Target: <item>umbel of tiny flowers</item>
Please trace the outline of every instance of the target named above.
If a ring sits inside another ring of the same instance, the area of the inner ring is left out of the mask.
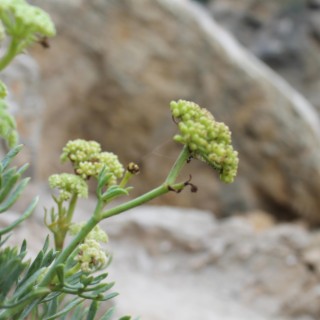
[[[102,269],[106,266],[108,262],[108,258],[106,252],[102,248],[99,242],[108,242],[108,237],[105,231],[103,231],[97,224],[88,234],[82,244],[79,245],[77,254],[75,257],[75,259],[78,263],[79,268],[86,273],[91,273]],[[70,234],[75,235],[79,233],[85,224],[85,222],[77,224],[70,225]]]
[[[3,41],[5,37],[10,37],[10,42],[6,51],[6,52],[0,60],[0,70],[4,69],[16,55],[24,51],[29,45],[43,37],[51,37],[55,35],[55,27],[49,15],[44,11],[38,7],[31,5],[26,0],[0,0],[0,15],[1,25],[0,29],[1,41]]]
[[[80,176],[84,179],[88,179],[91,177],[97,178],[102,169],[105,168],[111,175],[108,181],[108,185],[116,184],[117,180],[123,176],[124,170],[123,166],[119,161],[117,156],[111,152],[101,152],[101,148],[100,144],[94,141],[88,141],[81,139],[69,141],[63,149],[63,152],[61,156],[62,161],[70,160],[74,168],[76,174]]]
[[[102,249],[100,244],[96,240],[92,239],[86,239],[83,243],[79,245],[78,249],[78,253],[75,259],[79,264],[81,269],[84,273],[91,273],[103,269],[107,265],[108,259],[104,250]]]
[[[72,196],[76,195],[77,197],[86,198],[88,195],[88,186],[86,182],[80,177],[73,174],[64,173],[60,174],[54,174],[49,177],[49,185],[51,189],[55,189],[55,188],[59,190],[59,195],[57,199],[59,201],[65,201],[70,200]]]
[[[231,133],[228,127],[223,123],[215,121],[213,115],[207,110],[192,102],[183,100],[172,101],[170,105],[172,114],[179,127],[180,133],[174,136],[174,140],[187,146],[192,157],[202,160],[210,165],[220,173],[220,179],[224,182],[228,183],[233,182],[235,176],[236,176],[238,165],[238,153],[234,151],[231,142]]]

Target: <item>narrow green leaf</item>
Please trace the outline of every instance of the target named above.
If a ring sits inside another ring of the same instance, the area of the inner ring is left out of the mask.
[[[9,194],[14,187],[15,183],[16,184],[20,177],[20,175],[16,174],[15,169],[13,168],[9,170],[2,176],[2,185],[0,193],[0,203],[2,203]]]
[[[45,242],[43,246],[42,250],[44,253],[48,250],[50,241],[49,240],[49,236],[48,234],[45,240]]]
[[[98,176],[98,185],[97,190],[99,190],[101,191],[103,187],[107,185],[108,182],[112,176],[112,174],[110,173],[106,173],[105,170],[106,172],[105,168],[102,170],[101,170]]]
[[[58,253],[58,252],[53,249],[51,249],[45,256],[43,259],[42,266],[46,267],[50,265],[56,257]]]
[[[22,313],[17,320],[25,320],[26,318],[29,314],[38,304],[40,300],[41,299],[33,299],[33,301],[24,309]]]
[[[18,254],[18,250],[15,246],[14,248],[6,247],[4,250],[0,251],[0,275],[4,275],[0,277],[0,299],[2,302],[5,297],[14,286],[22,273],[28,267],[28,263],[22,261],[23,257]]]
[[[56,268],[56,270],[55,270],[58,277],[59,281],[63,286],[64,284],[64,266],[63,264],[59,264]]]
[[[82,274],[84,275],[81,275],[80,279],[81,283],[85,286],[88,286],[94,278],[92,275],[88,275]]]
[[[112,299],[120,294],[117,293],[115,292],[108,294],[104,296],[99,295],[98,297],[94,297],[100,301],[106,301]],[[89,299],[92,299],[93,297],[89,295],[88,296],[87,298]],[[83,297],[86,297],[84,294]]]
[[[0,247],[3,246],[4,243],[9,239],[11,235],[7,235],[3,240],[1,240],[0,245]],[[1,235],[0,238],[1,239]]]
[[[92,280],[90,283],[90,285],[94,285],[101,282],[102,281],[107,278],[108,274],[109,273],[104,273],[102,274],[101,274],[97,276],[93,279]]]
[[[87,308],[83,308],[83,307],[84,306],[80,305],[76,307],[70,319],[68,320],[82,320],[87,312],[88,309]]]
[[[25,255],[27,251],[27,244],[26,240],[23,240],[20,250],[20,254],[24,254]]]
[[[84,292],[89,291],[91,291],[96,293],[101,293],[105,292],[110,289],[114,286],[115,282],[110,282],[112,283],[100,283],[95,286],[91,286],[82,291]]]
[[[28,183],[30,179],[31,178],[26,178],[22,180],[19,183],[10,194],[8,198],[4,201],[0,207],[0,213],[1,213],[9,209],[17,200],[18,199]]]
[[[34,199],[25,211],[21,217],[16,220],[11,224],[5,228],[1,229],[0,232],[0,236],[9,232],[15,228],[18,225],[25,220],[31,215],[35,208],[38,202],[39,198],[38,197]]]
[[[19,168],[18,169],[16,172],[18,172],[16,173],[20,175],[20,176],[29,168],[29,164],[27,163],[23,165]]]
[[[36,257],[30,266],[26,275],[22,282],[22,283],[27,280],[30,276],[40,268],[42,267],[42,263],[44,255],[43,251],[41,250]]]
[[[118,187],[119,186],[111,186],[106,192],[101,195],[101,199],[105,202],[111,201],[113,199],[122,195],[128,195],[128,191],[126,189]]]
[[[102,316],[100,319],[101,320],[111,320],[113,315],[115,311],[115,308],[113,307],[111,308],[103,315]]]
[[[40,301],[39,296],[42,296],[48,293],[48,289],[44,288],[37,290],[37,292],[31,295],[26,295],[23,299],[19,300],[15,303],[9,304],[1,307],[4,308],[10,308],[12,309],[19,306],[21,311],[21,305],[25,306],[22,313],[15,315],[14,319],[17,320],[25,320],[28,315],[36,306],[39,302]],[[8,317],[4,318],[1,317],[1,312],[0,314],[0,320],[4,320],[8,319]],[[28,300],[32,301],[28,305]]]
[[[43,298],[42,302],[45,303],[49,302],[55,298],[61,295],[61,292],[59,291],[57,292],[53,292],[49,294],[44,298]]]
[[[14,298],[18,298],[23,295],[27,295],[37,281],[39,276],[43,272],[45,268],[40,268],[42,269],[39,269],[31,275],[29,277],[25,278],[22,284],[20,284],[14,294]],[[41,289],[40,287],[39,289]]]
[[[10,150],[1,162],[2,164],[3,170],[5,170],[9,165],[17,154],[20,152],[23,147],[23,145],[18,145],[16,146]]]
[[[58,310],[59,304],[59,300],[58,296],[56,297],[50,301],[48,305],[48,309],[46,313],[45,314],[49,315],[56,314]]]
[[[98,309],[99,303],[99,302],[94,300],[91,304],[88,312],[86,320],[94,320],[96,314]]]
[[[52,320],[62,316],[66,314],[78,305],[83,302],[83,299],[77,298],[75,298],[75,299],[68,303],[65,308],[64,308],[59,312],[55,314],[45,318],[42,320]]]

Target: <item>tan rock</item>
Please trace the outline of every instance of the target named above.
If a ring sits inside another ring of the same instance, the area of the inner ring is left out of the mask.
[[[243,49],[204,12],[197,6],[186,1],[150,0],[122,0],[124,1],[66,2],[48,1],[40,4],[47,7],[58,25],[58,37],[51,42],[51,49],[44,54],[41,50],[33,52],[43,71],[43,90],[48,106],[41,136],[41,175],[44,179],[52,172],[63,170],[58,163],[59,152],[67,140],[80,137],[99,140],[104,147],[118,154],[123,162],[135,161],[140,164],[142,174],[135,179],[136,193],[140,193],[162,182],[179,149],[170,139],[176,129],[170,117],[168,106],[169,100],[181,98],[192,100],[211,111],[219,121],[223,121],[230,126],[235,146],[240,152],[239,178],[234,186],[224,186],[217,182],[216,175],[200,163],[190,164],[181,179],[186,179],[191,172],[194,183],[199,186],[199,192],[191,196],[188,191],[178,195],[171,194],[161,200],[167,203],[211,209],[218,213],[227,213],[259,208],[269,211],[276,215],[298,213],[311,221],[319,221],[320,159],[319,121],[313,108],[296,92],[275,74]]]

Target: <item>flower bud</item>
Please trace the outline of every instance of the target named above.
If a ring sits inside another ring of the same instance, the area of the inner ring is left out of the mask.
[[[62,174],[55,174],[50,176],[49,179],[49,184],[52,189],[56,188],[59,189],[60,194],[59,195],[59,200],[63,201],[67,201],[68,200],[74,195],[84,198],[88,196],[88,187],[85,181],[80,177],[73,174],[64,173]]]

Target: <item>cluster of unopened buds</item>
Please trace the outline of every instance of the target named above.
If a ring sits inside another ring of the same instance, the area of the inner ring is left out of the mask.
[[[187,145],[192,156],[193,157],[204,161],[210,165],[215,169],[219,171],[221,180],[228,183],[233,182],[235,176],[236,176],[238,164],[238,153],[234,151],[231,142],[231,133],[228,127],[223,123],[217,122],[209,111],[192,102],[182,100],[176,101],[172,101],[170,105],[171,111],[174,119],[177,123],[181,134],[174,135],[174,140],[180,143]]]
[[[101,246],[96,240],[92,239],[86,239],[83,243],[79,245],[78,250],[79,250],[76,259],[78,262],[82,271],[86,273],[91,273],[104,268],[106,266],[108,259],[106,254],[104,250],[102,250]]]
[[[99,242],[104,242],[105,244],[108,240],[108,236],[97,224],[93,229],[87,236],[84,241],[84,242],[79,245],[78,249],[78,253],[75,258],[75,259],[79,264],[81,270],[86,273],[91,273],[99,270],[104,268],[107,264],[108,260],[107,254]],[[70,227],[70,234],[73,235],[77,234],[85,223],[81,224],[75,224]]]
[[[63,152],[60,159],[64,162],[65,161],[70,160],[75,170],[75,174],[80,176],[84,179],[87,179],[91,177],[97,177],[103,168],[112,174],[108,182],[109,185],[115,184],[119,178],[123,177],[124,169],[118,158],[118,156],[111,152],[102,152],[100,144],[94,141],[88,141],[80,139],[76,139],[78,140],[69,141],[63,149]]]
[[[50,188],[55,189],[55,188],[60,189],[59,200],[66,201],[70,199],[74,195],[75,195],[81,198],[86,198],[88,195],[88,186],[86,182],[80,177],[76,175],[67,173],[63,173],[61,174],[54,174],[49,177],[49,184]]]
[[[34,37],[38,35],[51,37],[51,36],[55,35],[55,27],[48,14],[40,8],[30,5],[26,0],[0,0],[0,18],[2,22],[1,27],[2,32],[0,34],[4,37],[6,32],[10,37],[18,37],[21,39],[25,39],[26,42],[35,41]],[[21,49],[23,50],[28,43],[21,43]]]

